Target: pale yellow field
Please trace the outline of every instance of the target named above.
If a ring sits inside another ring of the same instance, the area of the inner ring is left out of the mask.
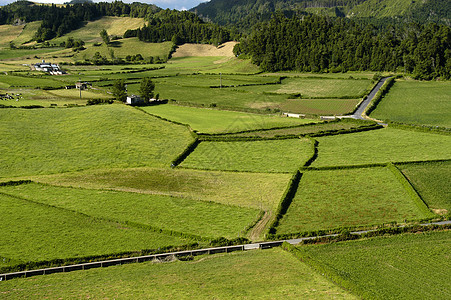
[[[42,22],[43,21],[37,21],[33,22],[27,23],[19,35],[14,41],[17,47],[18,46],[22,44],[30,42],[33,38],[37,30],[40,26]]]
[[[16,26],[10,25],[0,25],[0,47],[7,47],[9,46],[9,42],[12,41],[18,37],[22,31],[24,27],[23,25]]]
[[[229,42],[223,44],[216,47],[212,45],[200,44],[185,44],[180,46],[172,56],[175,57],[202,56],[228,57],[234,57],[233,51],[233,47],[238,43],[233,41]]]
[[[79,29],[73,31],[59,38],[52,40],[54,42],[61,42],[66,40],[70,36],[76,39],[80,39],[86,42],[102,42],[100,35],[100,30],[101,32],[104,28],[110,36],[116,35],[122,37],[126,30],[131,29],[136,29],[144,26],[145,22],[142,18],[114,17],[103,17],[102,19],[87,23],[86,25]]]

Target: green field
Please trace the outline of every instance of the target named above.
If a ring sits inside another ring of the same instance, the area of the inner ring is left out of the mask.
[[[295,94],[300,93],[303,98],[339,98],[343,97],[354,98],[361,98],[368,92],[372,85],[371,80],[358,79],[360,80],[349,79],[303,78],[290,78],[283,81],[283,85],[275,91],[278,93],[289,94]]]
[[[300,167],[313,155],[311,141],[307,139],[291,139],[289,140],[277,140],[242,142],[201,142],[194,151],[181,165],[182,167],[199,169],[241,171],[264,172],[292,172]]]
[[[381,237],[364,240],[334,243],[322,245],[302,246],[298,247],[302,254],[303,261],[315,266],[320,272],[364,299],[449,299],[451,295],[451,284],[449,277],[451,266],[449,258],[449,250],[451,246],[451,236],[449,231],[414,234],[407,234],[385,237]]]
[[[311,165],[315,167],[353,165],[392,162],[428,160],[439,159],[450,159],[451,136],[447,135],[433,134],[407,130],[393,129],[389,127],[384,129],[336,136],[321,137],[317,138],[319,145],[318,159]]]
[[[226,135],[229,137],[250,137],[273,138],[279,136],[286,136],[293,135],[297,136],[302,135],[309,135],[320,134],[321,132],[332,131],[347,130],[364,126],[368,125],[371,123],[354,120],[354,119],[347,118],[345,119],[339,119],[332,121],[328,121],[320,122],[313,124],[306,124],[294,127],[285,128],[277,129],[256,131],[230,134]]]
[[[22,279],[16,279],[2,283],[0,287],[0,293],[11,299],[27,298],[28,299],[85,297],[90,298],[113,298],[117,299],[136,298],[177,299],[275,299],[280,297],[296,299],[354,299],[355,297],[330,282],[288,253],[280,249],[273,249],[261,251],[237,252],[197,258],[190,262],[159,263],[147,263],[109,267],[104,269],[96,269]]]
[[[111,254],[126,251],[149,249],[172,245],[182,245],[189,242],[185,239],[153,232],[143,229],[131,227],[117,222],[98,219],[68,210],[48,206],[15,197],[11,197],[3,194],[5,190],[1,188],[0,197],[0,228],[2,235],[0,246],[0,267],[12,266],[30,261],[38,261],[55,259],[73,258],[94,255]]]
[[[289,99],[280,105],[281,110],[290,112],[295,113],[307,114],[320,115],[345,115],[351,113],[359,103],[360,103],[361,99]]]
[[[290,178],[290,174],[278,174],[225,172],[181,169],[138,168],[118,169],[92,170],[74,173],[68,173],[34,177],[30,177],[35,181],[55,185],[94,189],[106,189],[122,191],[173,196],[205,201],[212,201],[218,203],[243,207],[267,210],[275,210]]]
[[[401,184],[388,168],[364,168],[360,169],[354,169],[307,172],[303,174],[298,190],[287,212],[276,229],[279,234],[329,229],[341,227],[353,227],[361,225],[369,225],[385,223],[394,221],[401,222],[405,220],[422,219],[433,215],[423,213],[409,195]]]
[[[370,116],[379,119],[430,126],[451,127],[451,82],[447,81],[443,82],[433,81],[397,81],[382,101],[378,104],[377,109]]]
[[[100,37],[100,33],[104,28],[110,36],[115,36],[113,35],[121,36],[129,29],[136,29],[144,26],[145,22],[142,18],[116,17],[109,16],[105,16],[100,19],[95,21],[89,22],[86,25],[63,36],[55,39],[50,42],[59,43],[66,40],[69,36],[75,39],[80,39],[86,42],[102,42],[102,38]]]
[[[87,45],[85,50],[78,53],[74,56],[74,60],[78,60],[91,59],[97,51],[103,56],[109,59],[111,59],[110,51],[114,51],[114,56],[120,58],[124,59],[128,55],[134,55],[141,54],[143,58],[154,57],[159,57],[163,59],[167,58],[169,54],[172,47],[172,42],[156,43],[148,43],[140,41],[136,38],[129,38],[125,39],[121,39],[113,42],[113,44],[107,47],[104,43],[100,46]]]
[[[255,222],[259,213],[257,209],[242,208],[214,203],[167,196],[110,191],[77,189],[64,187],[56,187],[37,184],[26,184],[24,185],[0,188],[3,193],[27,199],[36,202],[83,214],[88,216],[139,227],[141,225],[171,231],[181,232],[206,237],[218,237],[223,236],[233,238],[245,234],[244,230]]]
[[[451,182],[451,161],[444,162],[436,162],[416,164],[412,164],[398,165],[401,170],[419,193],[430,208],[435,212],[442,215],[449,214],[451,213],[451,187],[449,183]]]
[[[172,159],[180,153],[192,139],[188,130],[184,127],[165,122],[145,114],[135,109],[121,105],[102,106],[59,109],[40,109],[34,110],[12,109],[0,109],[0,131],[2,138],[0,149],[2,153],[2,159],[0,163],[0,177],[57,173],[87,169],[110,167],[169,166]]]
[[[268,115],[244,113],[229,111],[224,111],[213,109],[205,109],[172,105],[160,105],[156,106],[151,106],[143,108],[146,112],[168,119],[185,124],[189,124],[191,128],[199,132],[206,133],[236,132],[248,130],[273,128],[275,127],[292,126],[307,123],[315,122],[314,120],[308,119],[283,118],[277,115]]]
[[[56,88],[64,87],[64,84],[56,80],[50,76],[38,77],[26,77],[2,74],[0,77],[0,87],[5,88],[25,87],[28,88],[41,88],[45,87]]]
[[[30,22],[25,25],[22,31],[19,36],[15,39],[14,40],[14,44],[15,42],[16,46],[21,46],[19,45],[27,43],[31,41],[32,41],[36,32],[41,25],[42,21],[33,21],[35,22]]]
[[[7,24],[9,25],[0,25],[0,47],[9,47],[9,42],[15,39],[22,31],[24,26],[15,26],[11,25]]]

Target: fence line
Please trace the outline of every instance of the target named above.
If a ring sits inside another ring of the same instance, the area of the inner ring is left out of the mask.
[[[131,263],[140,263],[148,261],[164,261],[173,258],[188,256],[206,255],[221,253],[228,253],[236,251],[243,251],[259,249],[268,249],[280,246],[285,242],[292,244],[298,244],[303,241],[325,237],[330,237],[337,236],[340,234],[328,234],[330,235],[306,237],[295,239],[275,241],[263,242],[233,246],[215,247],[202,249],[190,250],[149,255],[134,257],[116,259],[85,263],[56,267],[33,270],[29,270],[9,273],[0,274],[0,281],[10,280],[14,278],[29,277],[40,275],[44,275],[56,273],[62,273],[80,270],[86,270],[96,268],[100,268]],[[434,222],[424,224],[420,224],[420,226],[440,225],[446,225],[451,224],[450,220],[446,221]],[[351,234],[359,235],[377,230],[352,231]]]

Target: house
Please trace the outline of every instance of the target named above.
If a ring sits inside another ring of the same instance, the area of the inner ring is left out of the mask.
[[[40,71],[48,72],[52,75],[61,75],[64,73],[61,69],[58,64],[54,64],[45,62],[43,59],[41,63],[37,63],[32,65],[33,66],[35,70]]]
[[[75,84],[75,88],[78,89],[84,90],[87,89],[87,83],[85,82],[76,82]]]

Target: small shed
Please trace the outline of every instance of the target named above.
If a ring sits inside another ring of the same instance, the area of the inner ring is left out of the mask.
[[[138,105],[144,103],[143,99],[140,98],[142,97],[135,95],[130,95],[132,96],[127,96],[126,103],[126,104],[133,105]]]

